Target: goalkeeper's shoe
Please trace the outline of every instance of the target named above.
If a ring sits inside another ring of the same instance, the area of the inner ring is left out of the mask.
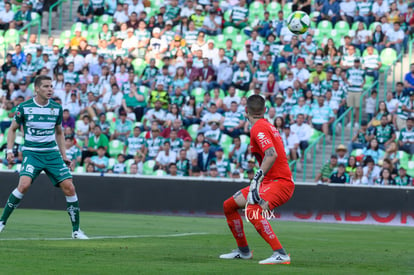
[[[251,251],[248,253],[243,253],[238,249],[236,249],[231,252],[226,254],[223,254],[218,257],[221,259],[246,259],[244,260],[252,259],[253,257],[253,255]]]
[[[75,239],[89,239],[89,238],[84,232],[79,229],[80,230],[74,231],[72,233],[72,238]]]
[[[278,252],[274,252],[270,257],[259,262],[259,264],[290,264],[291,260],[289,255],[285,255],[281,254]]]
[[[0,232],[2,232],[4,230],[5,226],[4,222],[2,221],[0,221]]]

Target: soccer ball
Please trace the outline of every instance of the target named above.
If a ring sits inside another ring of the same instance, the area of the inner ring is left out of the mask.
[[[308,29],[310,25],[310,18],[308,14],[302,11],[295,11],[288,17],[287,22],[287,26],[289,30],[293,33],[297,35],[305,33]]]

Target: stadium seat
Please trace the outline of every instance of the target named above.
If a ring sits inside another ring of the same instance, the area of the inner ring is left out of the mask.
[[[112,112],[106,112],[106,121],[110,123],[113,122],[117,121],[116,120],[116,113]]]
[[[327,20],[321,20],[317,26],[318,31],[319,29],[319,35],[330,35],[332,28],[332,22],[331,22]]]
[[[382,65],[380,71],[384,71],[386,68],[387,67],[393,64],[393,63],[397,58],[397,52],[392,48],[385,48],[385,49],[381,51],[380,57]]]
[[[362,55],[362,57],[364,57],[368,55],[368,53],[367,49],[365,49]],[[376,55],[378,55],[379,54],[377,49],[374,48],[373,50],[373,54]]]
[[[81,122],[82,124],[82,120],[80,119],[78,120],[76,120],[75,123],[75,133],[78,129]]]
[[[241,143],[246,144],[250,144],[250,137],[247,135],[240,135],[239,137],[241,141]]]
[[[4,35],[4,43],[7,45],[11,44],[15,44],[19,43],[20,38],[19,36],[19,32],[15,29],[10,29],[6,31]]]
[[[377,25],[381,25],[381,23],[379,22],[374,22],[370,24],[369,29],[371,32],[374,32]]]
[[[206,92],[204,89],[199,87],[200,88],[196,88],[191,91],[191,95],[195,97],[196,103],[202,102],[204,98],[204,95]]]
[[[410,160],[410,155],[407,153],[403,151],[398,151],[398,158],[400,161],[400,165],[405,168],[407,168],[409,160]]]
[[[322,136],[322,132],[318,131],[319,130],[311,129],[313,130],[310,138],[309,139],[309,144],[312,144],[321,134]]]
[[[22,135],[16,135],[15,142],[17,144],[22,145],[24,143],[24,139]]]
[[[223,151],[228,150],[233,141],[233,140],[229,135],[225,134],[224,133],[221,137],[220,142],[219,142],[221,147],[223,148]]]
[[[134,163],[134,159],[130,159],[126,161],[125,160],[126,172],[128,175],[130,172],[130,168],[133,163]]]
[[[242,90],[236,88],[235,91],[236,92],[235,95],[241,98],[242,97],[246,94],[246,92]]]
[[[73,34],[74,34],[76,29],[80,29],[82,31],[87,30],[87,28],[86,24],[80,23],[82,22],[78,22],[74,24],[73,24],[71,28],[72,35]]]
[[[7,136],[3,134],[0,134],[0,147],[7,143]],[[1,152],[3,152],[2,150]]]
[[[235,36],[239,34],[240,33],[239,29],[235,28],[231,26],[229,27],[224,28],[222,34],[226,36]]]
[[[196,139],[199,127],[199,124],[193,124],[189,126],[188,125],[187,131],[190,135],[193,140],[195,140]]]
[[[233,48],[239,51],[243,49],[244,49],[245,45],[246,38],[245,35],[240,34],[233,37],[228,37],[233,39]]]
[[[108,147],[109,151],[109,155],[112,157],[117,157],[118,154],[123,153],[123,151],[124,143],[118,140],[113,140],[109,142],[109,146]]]
[[[113,169],[114,166],[117,162],[116,158],[109,158],[108,165],[107,169]]]
[[[366,76],[365,79],[366,83],[365,81],[364,89],[368,89],[369,88],[373,85],[374,81],[374,77],[370,76]]]
[[[350,30],[348,22],[344,21],[338,21],[335,25],[335,30],[337,31],[338,35],[343,36],[348,35]]]
[[[225,95],[225,92],[221,89],[220,88],[219,97],[220,99],[224,99]],[[214,98],[214,89],[211,89],[213,90],[209,90],[211,91],[209,92],[211,97]]]
[[[81,166],[79,166],[75,168],[74,172],[77,173],[85,173],[86,171],[85,167]]]
[[[166,171],[159,169],[155,171],[154,171],[153,175],[158,176],[166,176],[167,175]]]
[[[409,161],[407,165],[407,174],[411,176],[412,177],[414,177],[414,161]]]
[[[164,1],[162,0],[154,0],[150,1],[151,3],[151,7],[154,8],[159,9],[164,3]]]
[[[287,19],[292,12],[292,7],[293,3],[291,2],[287,3],[286,3],[283,8],[284,18],[285,19]]]
[[[144,9],[147,14],[147,18],[149,18],[156,15],[157,13],[157,8],[146,7],[145,9],[144,7]],[[152,0],[151,2],[153,2]]]
[[[5,109],[1,108],[0,109],[0,121],[5,122],[5,121],[9,121],[12,120],[8,117],[8,113]]]
[[[223,17],[225,21],[225,22],[229,22],[230,20],[231,10],[227,10],[224,14]]]
[[[102,25],[105,24],[105,23],[109,25],[110,24],[113,22],[113,17],[110,16],[106,14],[105,14],[101,16],[100,16],[98,20],[98,23]]]
[[[224,48],[225,46],[226,41],[226,37],[224,35],[220,34],[221,35],[218,35],[214,37],[213,38],[213,39],[215,43],[215,47],[220,48]]]
[[[146,161],[143,165],[143,174],[146,175],[152,175],[154,174],[154,170],[155,162],[154,160],[150,160]]]
[[[351,152],[351,156],[354,156],[355,157],[363,155],[363,149],[356,149]]]
[[[71,31],[67,30],[65,31],[63,31],[60,36],[60,40],[64,43],[65,40],[67,39],[71,39],[72,35]]]
[[[141,75],[147,65],[144,59],[137,58],[132,61],[132,65],[134,69],[135,74],[140,75]]]
[[[269,13],[269,17],[273,20],[277,19],[278,17],[278,13],[281,9],[281,4],[277,2],[271,2],[266,8],[266,9]]]
[[[360,22],[356,21],[358,22],[354,22],[352,25],[351,29],[355,31],[358,29],[358,26]],[[364,27],[364,29],[367,29],[367,25],[366,27],[365,23],[363,23]]]

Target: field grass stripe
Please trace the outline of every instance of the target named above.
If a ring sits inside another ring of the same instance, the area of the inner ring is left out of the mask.
[[[109,236],[90,236],[89,239],[91,240],[112,239],[125,239],[146,238],[160,238],[181,237],[199,235],[206,235],[210,233],[204,232],[191,232],[189,233],[165,234],[151,235],[131,235]],[[6,239],[0,238],[0,241],[53,241],[72,240],[72,238],[4,238]]]

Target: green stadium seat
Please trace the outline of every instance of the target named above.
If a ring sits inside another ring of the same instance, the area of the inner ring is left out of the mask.
[[[132,65],[134,68],[134,73],[140,76],[144,70],[147,65],[147,64],[144,59],[137,58],[132,61]]]
[[[367,49],[365,49],[362,55],[362,57],[364,57],[368,55],[368,53]],[[377,49],[374,48],[373,50],[373,54],[379,55],[377,54],[379,54]]]
[[[81,29],[79,30],[83,31],[87,30],[88,26],[87,28],[86,24],[80,22],[76,22],[78,23],[73,24],[71,28],[72,35],[73,34],[74,34],[76,29]]]
[[[343,36],[348,35],[350,30],[348,22],[344,21],[338,21],[335,25],[335,30],[337,31],[338,35]]]
[[[229,22],[230,20],[231,10],[228,10],[224,13],[223,17],[226,22]]]
[[[16,29],[10,29],[6,31],[4,35],[4,42],[6,45],[15,44],[19,43],[20,40],[19,33]]]
[[[223,148],[223,152],[224,151],[229,148],[233,141],[232,137],[230,137],[230,136],[226,134],[222,134],[221,138],[219,144],[220,142],[220,146]]]
[[[85,167],[83,166],[77,166],[74,171],[76,173],[85,173],[86,171]]]
[[[407,168],[408,163],[410,160],[410,155],[407,153],[403,151],[398,151],[398,158],[400,161],[400,165],[404,167],[405,168]]]
[[[158,9],[157,8],[147,7],[143,9],[145,10],[147,14],[147,18],[149,18],[156,15],[158,11]],[[153,2],[152,0],[151,2]]]
[[[371,32],[374,32],[377,25],[381,25],[381,23],[379,22],[374,22],[370,24],[369,29]]]
[[[7,136],[3,134],[1,134],[0,137],[0,147],[7,143]]]
[[[309,144],[312,144],[321,134],[322,136],[322,132],[318,131],[314,129],[311,130],[313,130],[310,138],[309,139]]]
[[[187,131],[190,135],[193,140],[195,140],[196,139],[199,127],[199,124],[193,124],[189,126],[188,125]]]
[[[221,88],[219,91],[219,97],[220,99],[224,99],[225,95],[225,93]],[[209,91],[211,97],[213,98],[214,96],[214,89],[212,89],[211,91],[210,89],[210,93]]]
[[[407,165],[407,174],[411,176],[412,177],[414,177],[414,161],[409,161]]]
[[[6,164],[5,166],[3,163],[0,163],[0,170],[5,171],[5,170],[9,170]]]
[[[195,97],[196,103],[202,102],[204,99],[204,95],[206,92],[204,89],[199,87],[200,88],[196,88],[191,91],[191,95]]]
[[[239,51],[243,49],[244,49],[245,45],[246,38],[245,35],[240,34],[233,37],[228,37],[233,39],[233,48]]]
[[[249,22],[251,22],[255,20],[256,19],[262,20],[264,17],[264,6],[262,2],[258,2],[254,1],[256,2],[251,3],[249,9]]]
[[[151,7],[154,8],[158,9],[159,11],[159,9],[164,3],[164,1],[162,0],[152,0],[151,3]]]
[[[246,92],[242,90],[236,88],[235,91],[235,95],[241,98],[241,97],[245,96]]]
[[[359,156],[363,154],[363,149],[355,149],[351,152],[351,156],[352,156],[356,157]]]
[[[167,175],[166,171],[159,169],[155,171],[154,171],[153,175],[158,176],[166,176]]]
[[[330,35],[331,32],[333,28],[332,26],[332,22],[331,22],[327,20],[321,20],[317,26],[318,31],[319,29],[319,35]]]
[[[224,35],[220,34],[221,35],[218,35],[214,37],[213,38],[213,39],[215,43],[215,47],[220,48],[224,48],[225,46],[226,41],[226,37]]]
[[[113,140],[109,142],[109,146],[108,147],[109,151],[109,155],[116,158],[118,154],[123,153],[124,143],[118,140]]]
[[[60,40],[64,43],[65,40],[67,39],[71,39],[72,35],[71,31],[67,30],[65,31],[63,31],[60,36]]]
[[[386,68],[387,67],[393,64],[393,63],[397,58],[397,52],[392,48],[386,48],[381,51],[380,57],[382,65],[380,71],[384,71]]]
[[[266,9],[269,13],[269,17],[273,20],[277,19],[278,17],[278,13],[281,9],[281,4],[277,2],[272,2],[267,5]]]
[[[222,34],[226,36],[235,36],[239,34],[240,33],[239,29],[235,28],[231,26],[224,28]]]
[[[360,22],[356,21],[358,22],[354,22],[352,25],[351,29],[355,31],[358,29],[358,26]],[[364,29],[367,29],[367,25],[366,27],[365,23],[362,22],[364,26]]]
[[[154,173],[155,160],[150,160],[146,161],[143,165],[143,174],[146,175],[153,175]]]
[[[105,15],[100,16],[98,20],[98,23],[102,25],[106,23],[107,24],[109,25],[110,24],[113,22],[113,17],[112,17],[108,15],[104,14]]]
[[[41,16],[38,14],[40,13],[34,12],[31,13],[31,18],[32,22],[39,20],[39,21],[41,20]]]
[[[292,7],[293,3],[291,2],[287,3],[286,3],[283,8],[284,18],[285,19],[287,19],[290,15],[292,12]]]
[[[117,162],[116,158],[109,158],[108,165],[107,169],[108,168],[109,169],[113,169],[114,166]]]
[[[134,163],[134,159],[130,159],[126,161],[125,160],[126,172],[128,175],[130,172],[130,168],[133,163]]]
[[[364,89],[368,89],[369,88],[373,85],[374,81],[374,77],[370,76],[366,76],[365,79],[366,83],[365,81]]]

